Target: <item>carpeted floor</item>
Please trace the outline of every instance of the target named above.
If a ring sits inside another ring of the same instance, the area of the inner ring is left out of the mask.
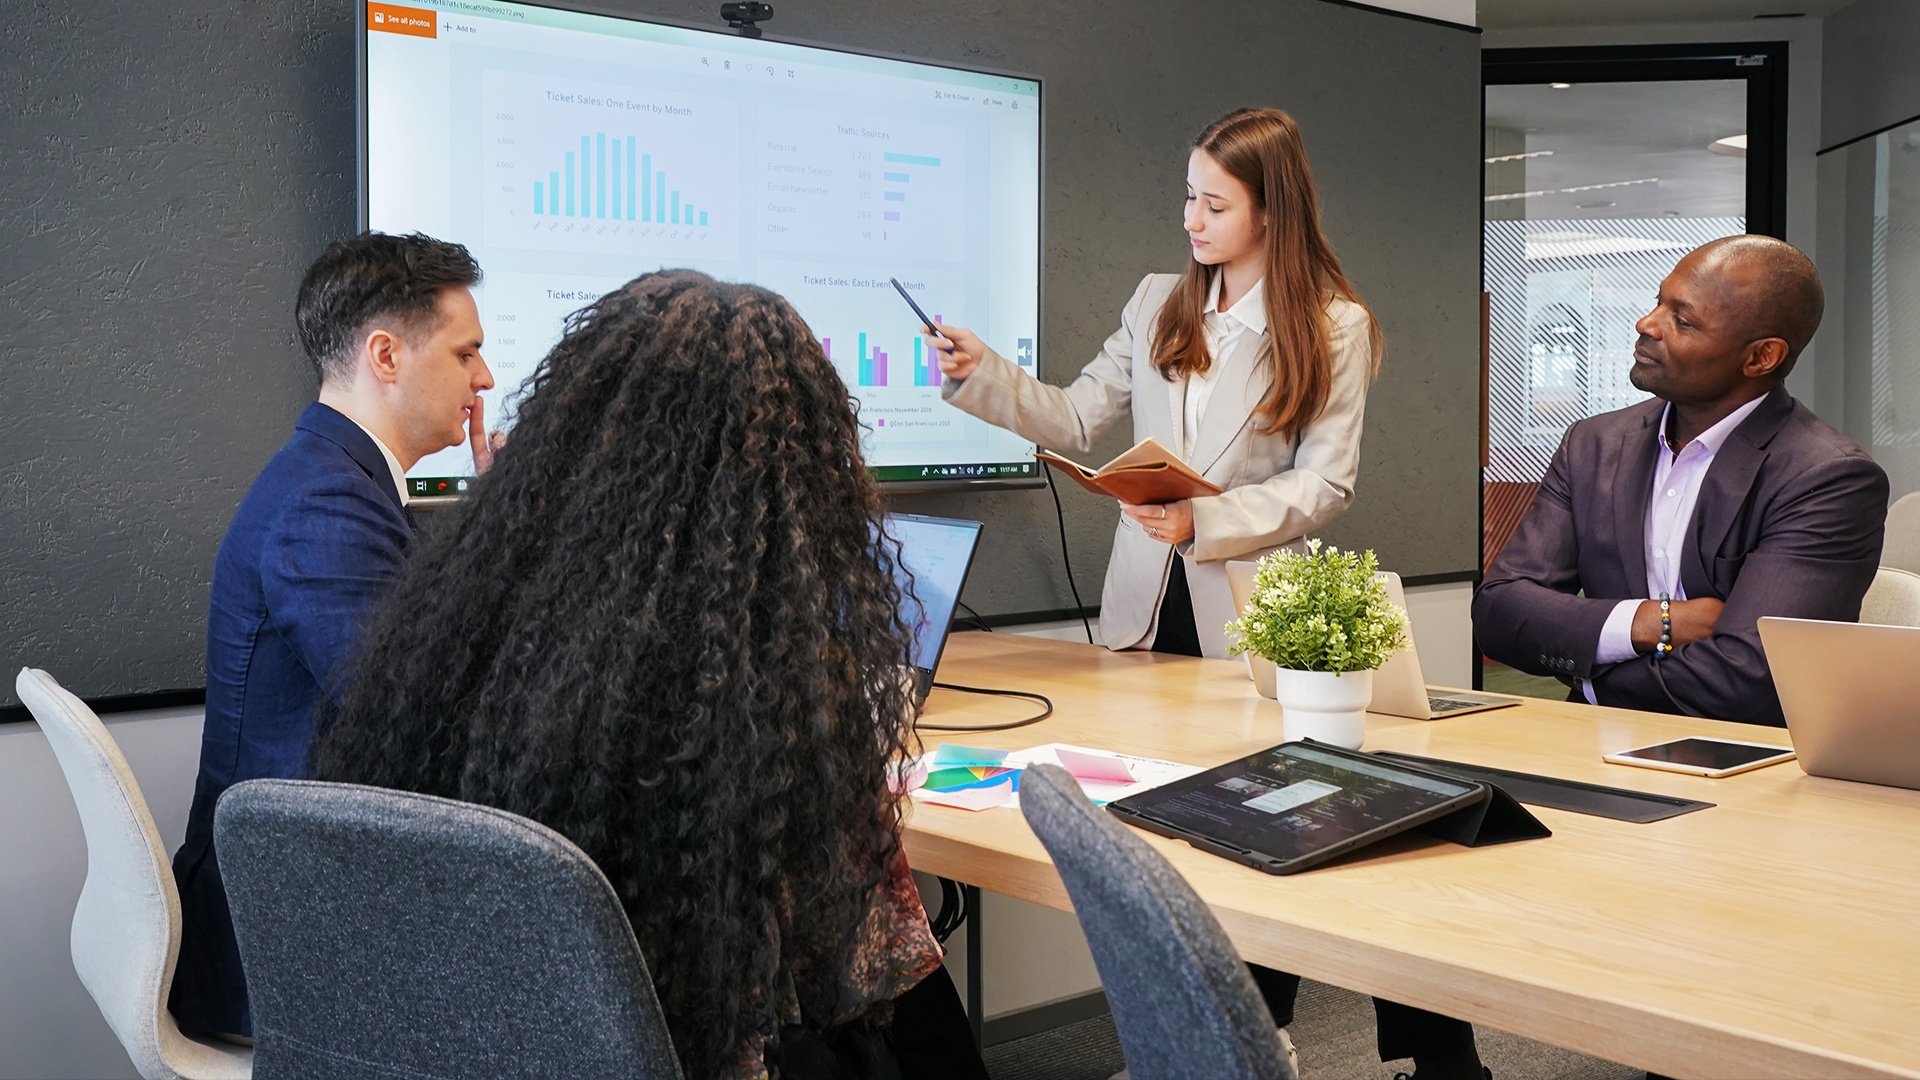
[[[1410,1069],[1410,1062],[1382,1063],[1376,1057],[1373,1008],[1365,996],[1311,981],[1303,983],[1291,1032],[1300,1054],[1302,1080],[1389,1080],[1397,1070]],[[1105,1015],[986,1048],[986,1061],[994,1080],[1105,1080],[1124,1067],[1124,1056],[1110,1018]],[[1643,1075],[1637,1070],[1579,1055],[1498,1031],[1482,1029],[1476,1034],[1481,1056],[1498,1080],[1632,1080]]]

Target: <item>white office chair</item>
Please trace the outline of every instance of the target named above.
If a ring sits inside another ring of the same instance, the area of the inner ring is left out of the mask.
[[[96,713],[42,670],[22,669],[15,683],[19,696],[48,738],[73,795],[86,842],[88,871],[75,908],[70,942],[75,970],[142,1076],[151,1080],[247,1080],[252,1074],[252,1049],[193,1040],[180,1031],[165,1007],[180,945],[181,917],[177,889],[154,821],[125,757]]]
[[[1886,521],[1885,537],[1881,562],[1882,566],[1913,572],[1920,572],[1920,491],[1903,496],[1891,505]]]
[[[1874,579],[1863,599],[1859,622],[1898,626],[1920,626],[1920,574],[1883,564],[1878,569]]]

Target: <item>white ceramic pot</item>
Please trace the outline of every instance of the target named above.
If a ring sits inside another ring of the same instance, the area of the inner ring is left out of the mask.
[[[1251,652],[1243,654],[1247,665],[1249,676],[1254,683],[1259,696],[1271,700],[1275,699],[1275,676],[1276,666],[1270,661]]]
[[[1275,668],[1275,696],[1283,711],[1283,734],[1287,741],[1310,739],[1351,749],[1359,749],[1364,741],[1366,709],[1371,699],[1373,670],[1336,673]]]

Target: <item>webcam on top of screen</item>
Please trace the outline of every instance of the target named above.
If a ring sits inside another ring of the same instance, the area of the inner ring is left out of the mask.
[[[720,17],[741,36],[760,38],[763,32],[758,23],[772,19],[774,12],[772,5],[756,0],[746,0],[746,2],[730,2],[721,4]]]

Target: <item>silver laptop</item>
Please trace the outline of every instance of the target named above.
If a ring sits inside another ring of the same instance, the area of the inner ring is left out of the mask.
[[[1920,662],[1920,628],[1835,622],[1769,616],[1758,619],[1759,633],[1800,766],[1809,775],[1920,790]]]
[[[1429,688],[1425,683],[1415,644],[1395,654],[1375,674],[1369,711],[1426,720],[1515,705],[1522,701],[1516,697],[1472,691]],[[1229,561],[1226,568],[1236,610],[1244,611],[1252,594],[1256,563],[1248,561]],[[1247,653],[1248,670],[1261,696],[1274,697],[1273,664]],[[1398,573],[1381,572],[1391,602],[1404,613],[1406,609],[1404,591]]]
[[[911,660],[915,670],[915,708],[923,707],[933,685],[934,675],[948,638],[955,610],[974,557],[982,525],[977,521],[888,512],[884,517],[886,535],[896,541],[894,572],[901,594],[900,618],[915,629]]]

